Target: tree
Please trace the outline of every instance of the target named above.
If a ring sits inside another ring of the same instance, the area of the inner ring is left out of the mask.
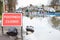
[[[53,25],[51,26],[56,27],[58,27],[60,23],[60,19],[57,19],[57,17],[52,17],[51,21]]]
[[[17,1],[15,0],[8,0],[8,12],[15,12],[16,8],[16,5]]]
[[[59,6],[60,4],[59,0],[52,0],[51,5],[52,7],[53,5],[53,9],[55,5],[57,9],[58,4]]]
[[[3,2],[0,1],[0,15],[2,15],[3,6]]]

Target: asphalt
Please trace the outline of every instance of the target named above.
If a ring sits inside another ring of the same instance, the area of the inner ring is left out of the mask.
[[[11,40],[8,36],[2,35],[1,37],[0,35],[0,40]],[[12,38],[12,40],[13,40],[13,39]]]
[[[12,37],[5,35],[0,35],[0,40],[15,40],[15,38],[17,37]],[[17,38],[19,39],[16,39],[17,40],[21,40],[21,38]]]
[[[15,40],[15,37],[10,37],[6,35],[6,34],[8,27],[4,27],[3,29],[4,35],[2,35],[2,29],[0,27],[0,40]],[[18,30],[19,32],[17,36],[19,38],[16,40],[21,40],[21,33],[19,28]]]

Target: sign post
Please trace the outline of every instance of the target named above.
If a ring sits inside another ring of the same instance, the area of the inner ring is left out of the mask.
[[[23,40],[23,27],[21,27],[21,40]]]
[[[4,35],[3,26],[1,26],[2,30],[2,35]]]

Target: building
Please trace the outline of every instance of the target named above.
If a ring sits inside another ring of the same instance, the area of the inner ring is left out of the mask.
[[[5,12],[8,12],[8,0],[4,0],[4,2]]]
[[[22,13],[22,8],[20,6],[16,11],[16,13]]]

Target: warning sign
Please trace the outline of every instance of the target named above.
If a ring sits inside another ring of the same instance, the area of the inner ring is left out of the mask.
[[[3,13],[2,16],[2,26],[22,26],[22,14],[20,13]]]

